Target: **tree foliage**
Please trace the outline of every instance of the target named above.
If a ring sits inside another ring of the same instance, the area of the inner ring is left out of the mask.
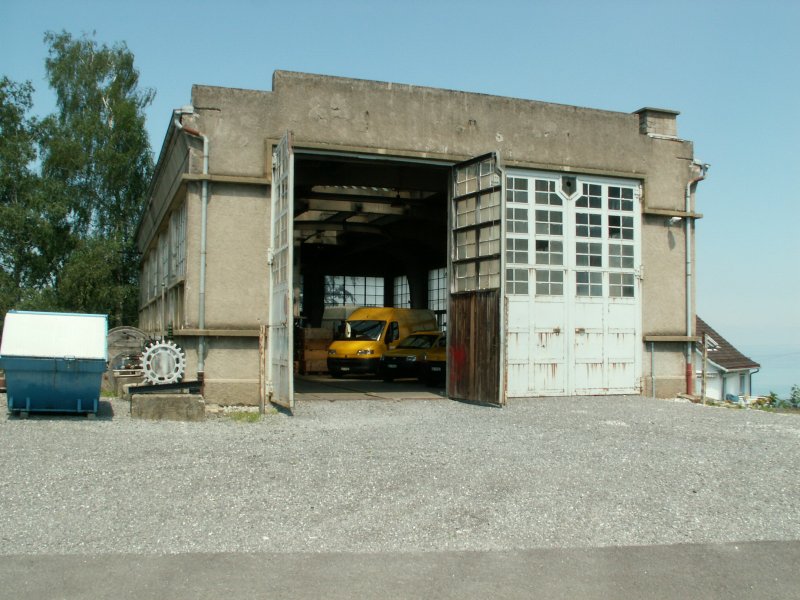
[[[59,184],[45,180],[32,168],[38,156],[37,149],[41,130],[39,121],[27,115],[32,107],[32,87],[29,83],[17,84],[4,77],[0,81],[0,309],[3,316],[9,307],[36,305],[44,291],[53,284],[54,276],[70,246],[69,229]]]
[[[107,313],[112,325],[135,323],[138,297],[138,270],[134,234],[152,173],[152,157],[145,129],[144,110],[154,98],[152,90],[141,90],[133,55],[124,44],[107,46],[86,35],[76,38],[66,32],[47,32],[44,39],[49,51],[45,65],[50,87],[55,91],[57,112],[40,120],[30,117],[33,89],[30,83],[17,84],[4,77],[0,82],[0,312],[2,317],[9,308],[30,308]]]

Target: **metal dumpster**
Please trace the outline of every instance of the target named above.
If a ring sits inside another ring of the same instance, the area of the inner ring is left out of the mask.
[[[106,368],[107,356],[106,338],[107,332],[107,316],[103,315],[11,311],[6,314],[0,348],[0,368],[5,371],[8,407],[12,413],[47,412],[70,412],[95,414],[98,409],[102,376]]]

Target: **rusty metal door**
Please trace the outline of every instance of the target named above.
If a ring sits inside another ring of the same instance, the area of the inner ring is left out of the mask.
[[[449,230],[448,276],[450,297],[448,307],[448,397],[465,401],[497,405],[505,404],[505,378],[502,374],[504,346],[501,342],[503,322],[503,271],[505,259],[502,246],[505,229],[504,190],[505,180],[496,153],[490,153],[455,165],[452,170]]]
[[[273,151],[272,162],[271,207],[271,241],[268,261],[270,265],[270,288],[268,354],[268,391],[270,401],[291,410],[294,406],[292,349],[293,345],[293,307],[292,302],[293,278],[293,254],[294,162],[290,132],[287,132]]]

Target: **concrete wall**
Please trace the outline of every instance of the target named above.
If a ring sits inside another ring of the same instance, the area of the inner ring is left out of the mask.
[[[269,203],[268,188],[263,187],[212,183],[210,187],[207,221],[206,296],[206,329],[245,329],[258,330],[260,323],[266,323],[268,274],[266,260],[269,238],[268,208]],[[187,220],[187,294],[186,316],[189,327],[197,327],[199,308],[199,286],[201,218],[200,183],[195,183],[188,199],[189,205]]]
[[[643,122],[646,115],[612,112],[502,97],[404,85],[276,71],[271,92],[200,86],[192,88],[192,103],[197,114],[184,117],[184,124],[205,133],[210,141],[210,169],[211,175],[254,178],[269,177],[272,143],[291,129],[296,147],[323,148],[456,161],[497,149],[505,163],[511,166],[636,178],[643,182],[645,213],[643,220],[642,251],[645,274],[643,285],[643,334],[674,335],[685,334],[684,285],[685,261],[683,224],[667,228],[666,217],[646,214],[649,209],[683,211],[685,186],[692,177],[693,145],[669,136],[676,132],[673,112],[650,114],[651,122]],[[269,187],[215,181],[210,186],[207,277],[207,327],[250,329],[266,318]],[[189,219],[187,248],[186,313],[189,326],[197,322],[197,266],[199,262],[199,182],[188,185]],[[660,345],[656,358],[659,396],[683,391],[682,344]],[[181,151],[175,143],[159,165],[156,182],[171,177],[167,164],[183,164],[170,156]],[[236,359],[220,358],[220,366],[236,362],[243,366],[233,369],[250,382],[258,371],[244,373],[245,365],[258,360],[239,360],[240,347],[230,355]],[[198,140],[192,141],[188,169],[195,174],[202,170]],[[209,353],[206,376],[209,390],[216,387],[209,379],[222,347]],[[649,343],[644,350],[644,379],[649,380]],[[148,226],[139,233],[140,247],[147,246]],[[647,135],[654,128],[668,135]]]

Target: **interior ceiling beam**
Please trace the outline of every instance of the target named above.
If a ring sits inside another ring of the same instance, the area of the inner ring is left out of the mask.
[[[300,231],[334,231],[386,235],[381,228],[367,224],[357,223],[322,221],[295,221],[294,225],[294,229]]]
[[[377,204],[397,204],[418,203],[423,204],[432,201],[442,196],[435,192],[429,192],[429,196],[422,198],[412,198],[397,192],[388,192],[385,194],[364,193],[341,191],[343,192],[327,192],[308,190],[297,190],[295,196],[297,200],[306,201],[316,200],[325,201],[344,201]]]
[[[311,198],[304,201],[306,210],[312,210],[328,212],[338,212],[354,214],[397,215],[403,215],[406,211],[405,206],[394,206],[387,204],[372,202],[366,202],[346,200],[323,200],[315,198]]]

